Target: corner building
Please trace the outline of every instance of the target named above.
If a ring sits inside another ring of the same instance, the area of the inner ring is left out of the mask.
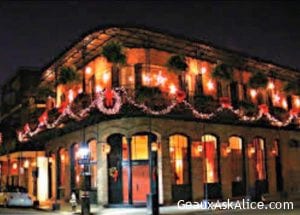
[[[2,165],[2,177],[5,181],[4,171],[12,171],[15,156],[18,165],[24,165],[26,152],[29,156],[29,180],[22,182],[25,187],[37,187],[28,190],[41,201],[51,200],[68,201],[72,191],[80,193],[83,166],[78,163],[80,147],[83,141],[88,142],[92,163],[89,169],[92,202],[107,206],[142,205],[146,203],[146,195],[150,192],[149,151],[153,142],[158,144],[158,165],[159,203],[166,205],[174,203],[181,199],[197,201],[204,200],[206,193],[209,199],[240,199],[253,192],[258,192],[273,200],[280,200],[284,193],[290,201],[300,195],[300,159],[299,152],[300,140],[299,125],[300,96],[295,93],[288,93],[284,91],[286,85],[300,79],[299,71],[228,50],[219,48],[207,43],[183,38],[141,28],[129,27],[106,27],[86,35],[67,49],[41,70],[40,86],[53,86],[55,94],[52,108],[48,99],[40,110],[48,113],[46,120],[41,119],[34,126],[29,122],[29,130],[23,129],[18,135],[18,145],[40,146],[39,151],[33,151],[33,146],[27,152],[22,148],[3,154],[0,158]],[[126,58],[125,64],[113,64],[100,51],[113,41],[118,42]],[[75,67],[80,77],[80,82],[54,85],[64,66]],[[176,72],[170,63],[171,56],[180,56],[187,64],[185,71]],[[248,84],[257,71],[268,80],[266,87],[254,87]],[[214,74],[215,69],[224,64],[230,73],[230,80]],[[50,111],[55,107],[63,110],[50,120]],[[22,178],[22,171],[15,171],[12,175]],[[63,107],[67,102],[70,109],[69,113]],[[32,174],[36,168],[33,164],[37,165],[39,174]],[[64,113],[63,120],[57,120]]]

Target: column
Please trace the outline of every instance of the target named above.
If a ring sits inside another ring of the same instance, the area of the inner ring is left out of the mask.
[[[191,144],[192,150],[191,168],[192,178],[192,192],[193,200],[196,201],[201,201],[204,197],[204,182],[203,184],[204,178],[204,174],[203,161],[204,155],[202,151],[202,157],[194,155],[193,151],[198,149],[194,149],[194,147],[197,147],[194,144],[194,142],[202,142],[199,140],[196,141],[192,141],[192,146]]]
[[[101,206],[106,205],[108,202],[108,185],[107,166],[107,157],[106,153],[102,150],[104,146],[107,143],[102,142],[101,143],[97,143],[97,153],[98,157],[97,168],[97,184],[98,184],[97,188],[98,200],[98,204]]]
[[[272,155],[273,143],[274,140],[270,139],[266,139],[266,154],[265,152],[266,158],[266,167],[267,169],[266,174],[267,172],[268,188],[269,194],[276,194],[277,191],[276,186],[276,172],[275,161],[275,157],[276,156]]]
[[[164,204],[171,204],[172,202],[172,176],[173,178],[170,161],[169,146],[169,141],[168,137],[162,137],[161,141],[162,157],[162,176],[163,182],[162,180],[163,188],[163,194]]]
[[[37,184],[37,191],[38,191],[37,195],[37,199],[40,201],[46,201],[48,198],[48,182],[49,184],[48,175],[48,158],[46,157],[38,157],[37,160],[38,173]]]
[[[220,164],[221,180],[222,191],[222,195],[224,199],[231,198],[232,196],[232,181],[231,162],[231,154],[224,154],[227,152],[224,152],[226,148],[228,145],[228,141],[229,141],[227,137],[224,136],[220,138]]]

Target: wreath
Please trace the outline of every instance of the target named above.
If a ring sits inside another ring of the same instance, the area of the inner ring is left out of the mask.
[[[112,90],[111,91],[112,98],[106,98],[107,93],[106,91],[102,92],[100,92],[98,97],[96,101],[96,105],[98,109],[102,112],[107,115],[113,115],[118,113],[119,112],[122,105],[121,98],[119,94],[116,91]],[[108,102],[104,102],[108,99],[112,99],[113,97],[114,102],[109,102],[110,106],[109,104],[110,107],[105,107],[107,106],[104,104]]]
[[[112,167],[109,169],[109,173],[110,177],[112,177],[114,180],[116,182],[118,178],[119,173],[118,172],[117,168],[116,167]]]

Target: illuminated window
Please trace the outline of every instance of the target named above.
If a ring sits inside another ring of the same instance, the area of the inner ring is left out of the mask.
[[[265,180],[266,178],[266,173],[265,156],[265,144],[263,139],[261,138],[255,138],[253,141],[253,143],[255,150],[254,160],[256,173],[256,180]]]
[[[232,181],[233,181],[237,182],[242,181],[243,171],[243,164],[242,145],[242,140],[241,138],[236,136],[233,136],[229,138],[229,146],[231,150],[231,163]]]
[[[137,135],[132,137],[131,146],[131,159],[134,160],[146,160],[149,158],[148,151],[148,136],[146,135]],[[122,146],[123,160],[128,160],[128,148],[127,141],[125,137],[123,137],[122,140]]]
[[[218,176],[218,164],[217,145],[217,139],[215,136],[209,135],[205,135],[203,136],[202,136],[201,140],[204,144],[203,143],[204,147],[205,156],[204,181],[206,183],[217,183],[219,179]]]
[[[90,156],[90,160],[93,161],[97,161],[97,141],[95,140],[93,140],[89,142]],[[90,166],[91,176],[91,186],[92,188],[96,188],[97,186],[97,165],[93,164]]]
[[[172,135],[174,136],[170,136],[169,141],[170,160],[171,162],[173,178],[172,184],[180,185],[181,184],[188,184],[189,182],[189,168],[188,147],[188,141],[187,137],[180,135]]]

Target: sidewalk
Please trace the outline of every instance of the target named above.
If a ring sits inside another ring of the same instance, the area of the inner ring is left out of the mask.
[[[102,208],[98,206],[100,205],[91,204],[91,213],[93,214],[110,215],[145,215],[147,214],[147,210],[145,207],[141,208]],[[160,214],[184,214],[206,211],[206,210],[184,209],[182,209],[178,210],[177,205],[173,205],[171,206],[161,206],[160,209]],[[60,203],[60,210],[56,210],[57,214],[72,214],[72,210],[70,204],[66,203],[62,203],[61,205]],[[40,210],[47,211],[52,211],[51,202],[44,202],[42,203],[41,203],[38,209]],[[75,214],[80,214],[81,210],[81,206],[79,205],[78,204],[77,209]]]

